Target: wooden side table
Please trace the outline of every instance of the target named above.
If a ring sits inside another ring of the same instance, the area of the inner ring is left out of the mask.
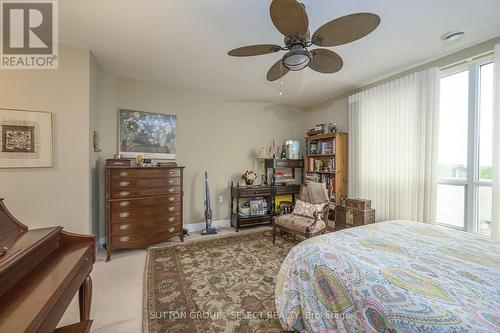
[[[273,211],[272,206],[272,186],[239,186],[239,183],[235,186],[231,183],[231,226],[235,227],[237,233],[240,227],[244,227],[258,225],[270,225],[272,222]],[[263,198],[267,203],[267,211],[264,215],[243,216],[239,214],[239,208],[242,200],[256,199],[257,198]]]

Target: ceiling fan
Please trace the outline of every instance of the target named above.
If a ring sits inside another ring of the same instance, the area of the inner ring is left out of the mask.
[[[272,22],[279,32],[284,35],[284,46],[269,44],[265,44],[246,46],[234,49],[228,52],[228,55],[239,57],[262,55],[282,51],[289,51],[270,68],[266,76],[267,80],[272,81],[279,79],[290,71],[298,71],[308,67],[318,72],[328,74],[338,72],[343,66],[343,60],[338,54],[330,50],[319,48],[312,50],[307,49],[313,45],[324,47],[332,47],[352,42],[366,36],[377,28],[381,21],[378,15],[371,13],[356,13],[337,18],[323,25],[311,35],[308,29],[308,17],[304,5],[295,0],[273,0],[270,6],[270,14]]]

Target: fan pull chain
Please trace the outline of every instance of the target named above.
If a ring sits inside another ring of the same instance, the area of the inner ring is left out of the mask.
[[[282,96],[283,94],[282,87],[283,89],[283,80],[280,80],[279,87],[279,96]]]

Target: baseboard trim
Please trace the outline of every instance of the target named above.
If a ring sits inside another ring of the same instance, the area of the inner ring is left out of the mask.
[[[202,222],[198,223],[187,224],[183,225],[183,228],[187,229],[189,233],[194,232],[198,232],[206,228],[206,223]],[[212,222],[212,226],[217,229],[223,228],[230,227],[230,220],[217,220],[219,221],[214,221]],[[106,243],[106,237],[103,237],[96,240],[96,249],[104,248],[104,247]]]
[[[190,232],[197,232],[202,230],[206,228],[206,223],[202,222],[198,223],[186,224],[182,226]],[[219,221],[214,221],[212,222],[212,226],[217,229],[222,228],[230,227],[230,220],[217,220]]]

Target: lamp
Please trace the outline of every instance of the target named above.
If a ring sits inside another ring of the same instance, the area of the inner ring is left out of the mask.
[[[264,147],[261,147],[258,154],[257,158],[260,162],[261,166],[260,170],[261,176],[261,186],[262,186],[266,185],[266,181],[264,173],[265,161],[265,160],[267,157]]]
[[[282,59],[283,65],[290,70],[295,71],[301,70],[308,66],[312,59],[312,55],[302,44],[298,43],[290,46],[290,51],[285,54]]]

